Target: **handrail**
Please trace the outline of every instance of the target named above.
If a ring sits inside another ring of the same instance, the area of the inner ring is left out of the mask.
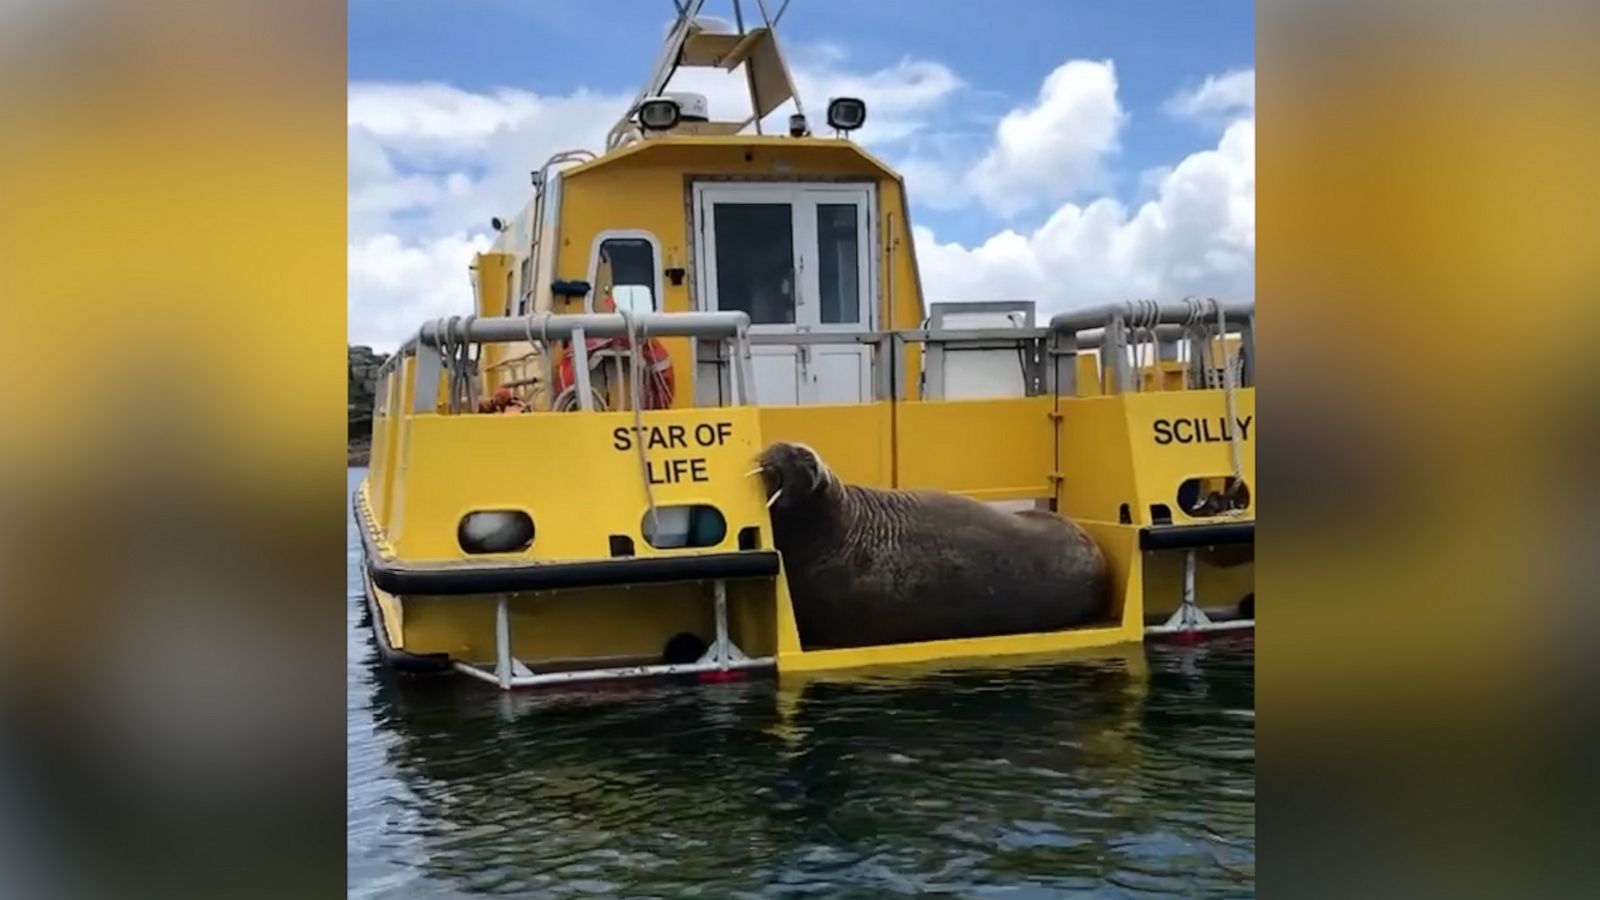
[[[541,314],[525,317],[486,317],[469,320],[444,318],[431,320],[420,328],[414,340],[425,346],[437,347],[446,335],[476,343],[526,342],[530,334],[561,340],[572,339],[575,329],[585,337],[624,337],[630,334],[629,317],[613,313],[588,314]],[[641,313],[631,317],[634,332],[654,337],[731,338],[749,327],[749,316],[741,311],[679,313]]]
[[[1051,319],[1050,328],[1056,332],[1056,356],[1070,356],[1088,347],[1081,333],[1101,328],[1101,390],[1114,393],[1139,386],[1128,352],[1137,345],[1141,331],[1147,339],[1161,340],[1160,326],[1181,326],[1184,340],[1206,342],[1208,334],[1223,338],[1222,331],[1240,336],[1240,380],[1246,386],[1254,386],[1254,302],[1225,302],[1210,298],[1190,298],[1177,302],[1138,300],[1057,314]],[[1057,367],[1057,393],[1070,393],[1075,390],[1075,369]],[[1191,355],[1191,372],[1204,378],[1201,358]],[[1223,365],[1225,379],[1232,378],[1231,369]]]
[[[752,345],[881,344],[885,339],[892,338],[913,343],[952,343],[1038,340],[1049,336],[1048,328],[988,328],[984,329],[913,329],[886,331],[763,333],[751,333],[750,338]]]
[[[1193,328],[1214,333],[1219,306],[1229,334],[1240,334],[1245,344],[1244,385],[1253,385],[1254,302],[1188,301],[1180,302],[1131,301],[1056,314],[1046,328],[911,329],[887,331],[811,331],[788,333],[754,333],[747,313],[738,310],[639,314],[632,317],[632,333],[657,337],[689,337],[715,340],[744,338],[745,346],[867,345],[876,347],[879,366],[900,354],[893,347],[919,343],[947,345],[953,349],[1001,343],[1021,346],[1047,340],[1051,357],[1093,349],[1115,353],[1127,347],[1129,327],[1138,327],[1162,345],[1185,340]],[[380,378],[395,370],[406,356],[415,355],[420,348],[463,343],[518,343],[535,336],[540,340],[573,340],[580,337],[627,337],[630,333],[630,318],[613,312],[564,315],[544,314],[516,317],[447,317],[427,321],[380,366]],[[735,349],[729,362],[746,362],[743,353]],[[1117,372],[1117,384],[1127,381],[1130,373]],[[1122,363],[1114,358],[1110,364],[1116,369]],[[1069,384],[1072,378],[1069,370],[1063,373]]]
[[[889,331],[768,333],[751,333],[749,342],[757,346],[787,346],[843,344],[880,344],[887,336],[910,343],[941,343],[956,344],[969,343],[1024,342],[1050,337],[1054,331],[1048,327],[1034,328],[933,329],[912,329]],[[1098,325],[1078,332],[1078,349],[1094,349],[1101,347],[1106,339],[1105,326]],[[1165,341],[1176,341],[1186,334],[1179,325],[1160,325],[1155,330],[1156,338]],[[1230,314],[1230,334],[1239,330]]]
[[[1195,315],[1195,309],[1190,303],[1174,302],[1130,301],[1099,306],[1057,314],[1050,320],[1050,329],[1063,333],[1074,333],[1105,326],[1118,317],[1128,320],[1135,320],[1153,311],[1158,325],[1188,325]],[[1218,302],[1226,319],[1241,322],[1255,314],[1255,302],[1225,302],[1208,300],[1202,302],[1203,306]]]

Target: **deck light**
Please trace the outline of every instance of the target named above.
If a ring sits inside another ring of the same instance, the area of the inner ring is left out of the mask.
[[[678,124],[681,113],[679,105],[675,100],[667,98],[653,98],[640,103],[639,116],[640,123],[644,128],[652,130],[670,130]]]
[[[848,97],[839,97],[831,100],[827,109],[827,122],[834,128],[842,132],[849,132],[861,127],[866,117],[866,106],[862,100]]]

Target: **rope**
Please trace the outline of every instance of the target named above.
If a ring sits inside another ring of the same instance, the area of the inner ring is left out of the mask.
[[[475,361],[472,355],[472,342],[470,338],[470,326],[478,317],[473,314],[463,318],[460,323],[461,332],[458,346],[459,362],[459,381],[462,399],[461,404],[466,410],[475,410],[477,406],[477,382],[473,370]]]
[[[659,518],[649,474],[642,420],[643,378],[642,368],[643,360],[640,338],[642,331],[631,309],[617,309],[624,319],[629,343],[630,382],[629,387],[635,434],[634,438],[650,516],[652,534],[659,538]]]
[[[1159,332],[1161,321],[1161,312],[1159,302],[1152,300],[1150,310],[1150,322],[1147,330],[1152,372],[1152,378],[1156,391],[1165,391],[1165,384],[1164,371],[1162,367],[1161,350],[1161,343]]]
[[[553,393],[554,375],[554,357],[548,336],[548,324],[549,312],[541,313],[540,350],[542,365],[542,387],[546,397],[548,406],[554,412],[555,400]]]
[[[1124,336],[1126,343],[1122,355],[1129,365],[1131,384],[1119,385],[1119,390],[1135,392],[1142,392],[1140,333],[1144,316],[1144,301],[1136,300],[1129,304],[1130,311],[1126,321]]]
[[[1204,320],[1205,306],[1203,302],[1187,296],[1184,301],[1188,311],[1184,326],[1190,353],[1189,364],[1185,377],[1185,389],[1203,389],[1210,386],[1210,342]]]
[[[542,364],[541,385],[547,400],[548,411],[556,411],[555,397],[552,392],[553,388],[553,375],[548,334],[548,323],[549,313],[540,313],[530,312],[525,321],[525,333],[529,344],[538,348],[537,353]],[[536,316],[540,322],[540,333],[537,342],[534,336],[533,325]],[[533,390],[528,391],[528,401],[530,408],[534,406]],[[535,354],[531,353],[526,356],[530,358]]]
[[[522,334],[528,336],[528,346],[536,349],[516,358],[520,360],[530,360],[537,355],[541,364],[541,377],[538,384],[544,389],[544,399],[549,400],[550,412],[555,413],[555,395],[550,393],[550,312],[528,312],[528,318],[522,321]],[[539,337],[533,338],[533,317],[539,318]],[[528,390],[528,408],[534,408],[532,385]]]
[[[1149,345],[1152,368],[1159,358],[1157,343],[1156,328],[1160,320],[1160,306],[1155,300],[1136,300],[1130,320],[1131,348],[1133,352],[1134,390],[1143,392],[1144,345]],[[1159,376],[1156,380],[1159,387]]]
[[[530,312],[524,322],[524,331],[530,348],[539,348],[537,352],[541,354],[545,352],[542,344],[536,343],[533,332],[533,321],[535,313]],[[527,401],[530,409],[534,408],[532,385],[529,386]],[[535,350],[531,349],[529,353],[519,357],[519,361],[523,359],[530,361],[535,354]],[[521,378],[529,378],[524,373]]]
[[[464,409],[475,410],[477,406],[476,385],[471,369],[473,361],[468,329],[477,316],[471,315],[464,318],[455,315],[445,320],[443,332],[439,337],[438,346],[441,362],[447,371],[446,384],[447,395],[446,408],[450,414],[459,414]]]
[[[455,414],[459,412],[455,389],[455,380],[454,361],[456,353],[455,346],[457,316],[451,316],[445,320],[442,334],[438,343],[441,364],[446,371],[446,409],[448,413]]]
[[[1228,358],[1226,343],[1226,316],[1221,302],[1210,299],[1215,310],[1223,364],[1223,386],[1228,419],[1227,430],[1230,436],[1230,443],[1233,483],[1233,492],[1243,486],[1241,438],[1237,414],[1237,381],[1233,364]],[[1231,508],[1229,514],[1243,513],[1241,508]]]

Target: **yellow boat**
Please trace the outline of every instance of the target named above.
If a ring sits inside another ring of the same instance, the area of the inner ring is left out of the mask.
[[[372,624],[384,659],[401,668],[458,672],[504,688],[674,674],[714,679],[752,671],[820,672],[878,665],[1060,653],[1136,643],[1146,638],[1254,628],[1254,305],[1205,299],[1139,300],[1061,314],[1039,324],[1033,302],[924,303],[903,178],[849,138],[868,113],[862,98],[830,98],[820,136],[793,86],[771,17],[727,27],[699,15],[704,0],[686,0],[648,81],[609,135],[603,152],[559,152],[534,174],[532,197],[514,218],[494,218],[495,244],[471,260],[472,314],[424,323],[381,369],[369,472],[355,496]],[[846,482],[876,487],[940,489],[995,504],[1051,510],[1084,526],[1111,563],[1114,599],[1106,621],[1071,630],[853,648],[804,646],[759,479],[748,476],[759,450],[778,439],[810,444]],[[738,120],[712,119],[704,97],[666,90],[680,68],[743,70],[751,110]],[[783,133],[763,133],[769,115],[791,100],[796,110]]]

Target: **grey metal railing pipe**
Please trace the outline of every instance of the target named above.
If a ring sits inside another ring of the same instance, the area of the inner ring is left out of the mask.
[[[1104,345],[1106,338],[1105,330],[1098,327],[1077,332],[1077,347],[1081,349],[1098,349]],[[1180,340],[1185,334],[1183,327],[1179,325],[1160,325],[1155,329],[1156,339],[1166,342]],[[1232,320],[1230,316],[1230,330],[1232,327]]]
[[[1186,301],[1162,302],[1143,300],[1105,305],[1058,314],[1051,319],[1050,327],[1056,334],[1054,356],[1059,360],[1083,350],[1094,348],[1101,351],[1102,384],[1109,392],[1120,392],[1136,386],[1134,368],[1125,354],[1134,330],[1152,326],[1159,356],[1176,359],[1175,335],[1168,328],[1178,325],[1180,331],[1192,325],[1205,334],[1215,328],[1219,307],[1226,322],[1228,332],[1240,334],[1247,357],[1253,357],[1254,302],[1231,302],[1192,298]],[[1055,368],[1057,394],[1072,394],[1076,389],[1075,367],[1058,362]],[[1253,386],[1253,360],[1247,358],[1244,384]]]
[[[629,320],[620,314],[549,315],[528,317],[489,317],[455,320],[458,337],[464,332],[466,340],[476,343],[498,343],[526,341],[531,333],[537,338],[570,340],[575,329],[587,337],[621,337],[629,334]],[[633,328],[652,337],[726,338],[735,336],[750,325],[749,316],[741,311],[718,311],[665,314],[649,313],[633,316]],[[436,347],[451,325],[451,319],[435,319],[424,324],[419,330],[415,340],[421,345]]]
[[[1050,321],[1051,330],[1064,333],[1074,333],[1105,326],[1113,319],[1120,316],[1126,321],[1137,319],[1146,310],[1137,302],[1111,304],[1057,314]],[[1192,311],[1190,305],[1182,302],[1160,302],[1155,305],[1158,315],[1158,323],[1165,325],[1183,325],[1189,321]],[[1240,322],[1255,313],[1254,302],[1221,302],[1222,310],[1229,323]],[[1215,323],[1215,312],[1202,311],[1202,321],[1207,324]],[[1210,301],[1202,301],[1208,309]]]

